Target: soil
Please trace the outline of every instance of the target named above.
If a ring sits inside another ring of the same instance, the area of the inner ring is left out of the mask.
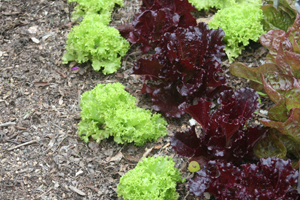
[[[112,139],[104,140],[99,144],[94,142],[84,143],[77,135],[77,125],[80,120],[80,97],[83,92],[93,89],[97,83],[103,83],[120,82],[126,86],[126,90],[138,99],[138,106],[153,111],[150,98],[146,95],[140,94],[142,86],[139,76],[130,75],[130,71],[135,62],[142,54],[139,49],[138,45],[132,45],[127,55],[123,57],[122,66],[117,73],[105,76],[100,72],[93,71],[90,63],[79,64],[72,62],[67,65],[63,65],[61,60],[69,31],[77,23],[71,20],[71,13],[74,7],[74,3],[67,4],[67,0],[42,0],[38,2],[33,0],[0,0],[0,126],[0,199],[118,199],[116,190],[120,177],[129,170],[135,167],[146,151],[148,156],[169,155],[174,158],[177,167],[182,173],[182,177],[187,179],[193,176],[187,169],[187,159],[179,157],[173,152],[169,144],[169,138],[176,131],[186,130],[189,125],[190,116],[186,115],[179,119],[166,118],[168,125],[168,135],[155,142],[149,143],[142,147],[137,147],[132,144],[122,145],[116,144]],[[133,14],[138,12],[141,2],[137,0],[124,0],[124,8],[116,8],[112,16],[112,26],[131,22]],[[267,50],[256,43],[252,43],[237,60],[251,66],[258,66],[263,63]],[[229,80],[229,85],[236,89],[250,85],[247,81],[233,76],[228,71],[228,60],[224,59],[223,66],[225,71],[225,75]],[[177,190],[180,195],[180,199],[197,199],[188,193],[187,183],[178,185]],[[262,110],[268,110],[272,104],[268,99],[262,98]],[[258,118],[265,116],[259,112],[250,123],[259,124]],[[71,70],[75,66],[79,66],[78,70]]]

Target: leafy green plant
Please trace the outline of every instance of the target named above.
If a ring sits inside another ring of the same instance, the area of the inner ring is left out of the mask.
[[[280,29],[286,31],[291,27],[293,23],[296,18],[297,12],[294,5],[295,4],[295,0],[281,0],[279,1],[279,5],[277,9],[273,6],[273,0],[266,0],[267,4],[263,5],[261,8],[265,17],[262,19],[262,23],[265,31],[276,30]]]
[[[124,86],[120,83],[115,83],[113,84],[98,84],[93,90],[82,93],[82,99],[80,104],[82,109],[81,114],[82,121],[78,125],[80,138],[87,143],[91,139],[92,139],[99,143],[102,140],[110,136],[114,136],[114,141],[118,143],[133,142],[138,146],[142,145],[146,142],[152,140],[156,140],[161,136],[166,136],[166,121],[160,117],[160,114],[152,114],[149,110],[145,110],[136,106],[136,98],[132,96],[124,90]]]
[[[245,46],[249,45],[249,40],[257,41],[264,32],[262,24],[260,22],[263,18],[262,10],[259,9],[259,6],[255,6],[245,3],[241,4],[237,4],[233,6],[219,10],[215,15],[213,19],[209,23],[209,27],[215,29],[220,27],[224,30],[225,36],[223,40],[225,44],[225,51],[227,55],[230,62],[240,55]]]
[[[88,62],[86,61],[91,60],[94,70],[98,71],[103,68],[102,72],[105,74],[110,74],[116,72],[119,67],[120,69],[121,61],[121,57],[125,55],[129,48],[129,42],[124,39],[120,34],[118,30],[112,27],[109,27],[101,22],[104,16],[95,14],[90,14],[85,17],[79,26],[73,27],[67,37],[68,37],[66,48],[67,52],[64,54],[62,59],[64,64],[68,63],[70,61],[75,61],[79,63]]]
[[[189,1],[192,5],[196,7],[197,10],[203,10],[201,9],[207,10],[210,8],[214,7],[218,9],[222,9],[236,5],[236,3],[248,3],[254,5],[259,5],[261,4],[261,0],[189,0]]]
[[[116,3],[122,7],[124,6],[123,4],[123,0],[68,0],[69,4],[71,2],[76,2],[78,3],[76,7],[73,9],[75,10],[72,15],[72,17],[75,21],[78,18],[87,14],[101,14],[104,20],[101,22],[107,25],[110,22],[111,18],[111,14]]]
[[[299,45],[300,45],[299,37],[300,31],[300,15],[298,14],[293,26],[286,32],[279,30],[272,30],[262,36],[260,39],[261,44],[269,49],[269,52],[266,58],[267,63],[256,68],[247,67],[247,66],[241,63],[235,63],[230,66],[230,72],[234,75],[249,79],[259,85],[263,86],[265,92],[275,104],[268,112],[269,119],[261,119],[261,122],[266,126],[273,128],[270,134],[258,144],[254,151],[258,157],[263,157],[274,156],[284,158],[287,152],[294,155],[297,159],[294,164],[298,165],[300,140],[300,128],[299,124],[300,118],[300,51]]]
[[[181,174],[178,169],[174,168],[174,162],[172,158],[168,156],[164,157],[151,157],[145,158],[137,164],[135,168],[129,171],[121,177],[117,190],[118,196],[122,196],[124,200],[163,200],[174,200],[178,199],[179,195],[176,191],[176,182],[183,182],[186,180],[180,178]]]

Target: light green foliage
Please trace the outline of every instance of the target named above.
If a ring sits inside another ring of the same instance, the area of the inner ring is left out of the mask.
[[[140,146],[146,142],[152,140],[156,140],[161,136],[166,136],[166,121],[160,117],[160,114],[152,114],[149,110],[145,110],[136,106],[136,98],[132,96],[124,90],[124,86],[120,83],[116,83],[112,84],[99,84],[92,90],[82,94],[82,99],[80,104],[81,108],[81,116],[82,120],[78,125],[80,138],[87,143],[92,138],[98,143],[102,140],[110,136],[114,136],[114,141],[118,143],[131,142],[135,142],[135,145]]]
[[[231,63],[234,59],[234,58],[238,57],[242,50],[249,44],[249,40],[257,41],[261,35],[265,33],[262,24],[259,22],[262,20],[263,16],[262,10],[259,9],[259,7],[248,5],[250,4],[237,4],[234,6],[220,10],[216,13],[213,19],[209,23],[209,27],[216,29],[220,27],[224,30],[225,34],[223,40],[226,46],[225,51]]]
[[[201,9],[207,10],[213,7],[218,9],[222,9],[230,7],[236,5],[236,3],[246,3],[260,7],[259,6],[262,4],[261,0],[189,0],[189,1],[192,5],[196,7],[197,10],[203,10]]]
[[[117,190],[118,196],[122,196],[124,200],[174,200],[178,199],[179,195],[176,191],[176,182],[183,182],[186,180],[180,178],[181,174],[178,169],[174,168],[174,162],[172,158],[168,156],[164,157],[156,157],[158,158],[151,157],[145,158],[137,164],[135,168],[129,171],[121,177]]]
[[[64,64],[68,63],[70,61],[75,61],[79,63],[86,62],[91,59],[94,70],[99,71],[103,66],[103,74],[110,74],[116,72],[119,67],[120,69],[121,61],[121,57],[125,55],[129,48],[129,42],[124,39],[120,34],[118,30],[112,27],[109,27],[101,22],[102,15],[92,14],[86,16],[83,20],[79,26],[73,27],[67,37],[68,37],[66,48],[67,52],[64,54],[62,59]]]
[[[78,4],[74,9],[73,16],[72,16],[75,21],[78,17],[84,16],[87,14],[100,14],[104,16],[105,21],[101,21],[106,25],[110,22],[111,14],[116,3],[122,7],[124,6],[123,4],[123,0],[68,0],[69,4],[71,2],[77,2]]]

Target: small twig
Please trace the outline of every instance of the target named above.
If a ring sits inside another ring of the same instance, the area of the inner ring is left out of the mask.
[[[0,127],[11,126],[17,124],[14,122],[8,122],[0,124]]]
[[[14,133],[13,135],[8,138],[8,140],[10,140],[19,134],[20,133]]]
[[[58,128],[62,130],[65,130],[63,129],[59,126],[51,122],[49,123],[51,123]]]
[[[58,149],[61,144],[68,136],[68,135],[64,137],[59,143],[56,148],[53,152],[53,153]]]
[[[183,200],[185,200],[189,194],[189,190],[186,195]]]
[[[40,197],[46,194],[51,191],[54,187],[52,185],[47,191],[40,195]]]
[[[65,78],[67,77],[65,74],[56,69],[57,74],[58,73]]]
[[[140,160],[144,159],[143,158],[148,156],[153,149],[153,147],[151,148],[146,150],[146,151],[143,155]]]
[[[38,142],[37,140],[33,140],[28,142],[15,146],[16,147],[12,147],[8,149],[6,150],[9,151],[10,151],[23,146]]]
[[[21,144],[17,142],[9,139],[5,141],[7,141],[18,145]]]

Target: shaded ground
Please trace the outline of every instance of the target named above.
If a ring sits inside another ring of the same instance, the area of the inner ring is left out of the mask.
[[[141,84],[139,77],[128,74],[136,59],[142,55],[135,44],[123,59],[122,67],[117,73],[105,76],[100,72],[94,72],[88,63],[80,65],[73,63],[62,65],[61,61],[67,36],[73,24],[69,18],[74,4],[68,4],[66,0],[61,1],[55,0],[50,1],[42,0],[38,2],[31,0],[0,0],[0,167],[0,199],[117,199],[116,188],[120,177],[129,170],[135,167],[138,161],[148,149],[152,149],[148,156],[161,155],[169,155],[175,158],[176,165],[182,172],[184,178],[188,178],[192,175],[187,172],[187,161],[177,157],[170,148],[168,141],[173,132],[183,130],[187,128],[190,117],[186,115],[181,119],[168,119],[168,136],[157,141],[138,148],[132,145],[118,145],[111,140],[105,140],[98,144],[92,142],[88,144],[81,141],[77,135],[77,124],[80,120],[80,112],[79,101],[82,93],[93,88],[98,83],[120,82],[125,85],[128,92],[137,97],[140,107],[151,109],[151,100],[145,95],[140,95]],[[120,24],[131,21],[133,13],[137,12],[140,4],[138,0],[125,0],[125,7],[116,9],[113,15],[112,25]],[[258,67],[262,62],[261,57],[266,55],[266,50],[258,45],[254,44],[252,49],[248,49],[238,60]],[[231,76],[227,69],[228,63],[224,60],[224,67],[231,86],[238,88],[247,84],[244,80]],[[182,199],[196,199],[189,195],[186,184],[179,184],[178,191]],[[264,104],[262,108],[266,110],[270,103],[262,98]],[[72,71],[72,66],[79,66],[80,70]],[[258,123],[256,118],[250,123]]]

